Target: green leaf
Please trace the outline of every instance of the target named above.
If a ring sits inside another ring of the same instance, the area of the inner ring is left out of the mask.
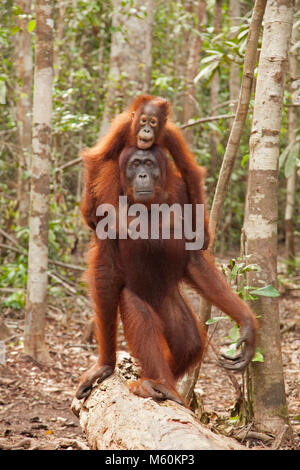
[[[245,154],[247,155],[244,155],[241,161],[241,165],[243,169],[245,165],[248,160],[250,155],[249,154]]]
[[[10,33],[13,35],[17,33],[17,32],[21,30],[22,29],[18,26],[17,25],[13,26],[10,30]]]
[[[219,59],[219,55],[215,54],[213,55],[211,55],[206,57],[201,60],[201,64],[205,64],[208,63],[213,62]]]
[[[250,30],[246,29],[242,31],[241,31],[237,37],[239,38],[237,39],[241,39],[242,38],[250,32],[248,31]]]
[[[239,416],[235,416],[233,417],[229,417],[229,421],[231,422],[235,422],[239,421],[240,417]]]
[[[13,15],[16,16],[23,14],[23,12],[19,6],[18,5],[14,5],[13,8]]]
[[[280,294],[273,286],[269,285],[258,289],[251,290],[251,294],[260,295],[258,296],[275,297],[279,297],[280,295]]]
[[[3,306],[12,308],[18,310],[22,309],[24,307],[25,303],[25,294],[24,290],[20,290],[20,291],[13,293],[6,298],[2,303]]]
[[[220,317],[215,317],[211,318],[204,323],[207,325],[211,325],[216,323],[220,320],[226,318],[222,316],[218,316]]]
[[[194,79],[194,83],[196,84],[199,80],[203,78],[207,78],[211,75],[212,75],[214,71],[218,68],[219,64],[219,62],[220,61],[216,60],[212,63],[211,63],[202,69],[199,73]]]
[[[285,177],[288,178],[292,173],[295,167],[297,162],[297,158],[299,151],[299,144],[296,144],[292,149],[289,154],[286,161],[285,168]]]
[[[284,150],[280,155],[279,160],[279,168],[281,168],[285,162],[287,157],[289,154],[292,148],[292,143],[290,143]]]
[[[256,353],[252,360],[252,362],[264,362],[264,357],[261,349],[259,348],[257,348]]]
[[[236,354],[236,343],[232,343],[234,344],[231,344],[225,352],[226,355],[230,357],[234,357]]]
[[[240,333],[238,325],[235,325],[230,329],[229,334],[230,339],[234,342],[236,342],[238,341],[240,337]]]
[[[246,264],[242,262],[243,263],[236,263],[232,270],[231,274],[230,275],[230,280],[233,280],[244,266]]]
[[[33,20],[30,20],[27,26],[27,30],[28,32],[32,32],[35,28],[36,24],[36,20],[32,19]]]
[[[250,271],[254,271],[259,272],[261,271],[261,267],[259,265],[255,264],[250,264],[246,266],[241,269],[241,271],[242,273]]]

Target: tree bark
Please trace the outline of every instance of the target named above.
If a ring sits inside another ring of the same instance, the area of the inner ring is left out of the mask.
[[[136,95],[138,92],[143,93],[148,93],[151,79],[152,63],[152,34],[154,14],[154,4],[153,0],[134,0],[133,7],[138,13],[130,14],[131,7],[129,2],[127,6],[122,5],[122,0],[113,0],[114,11],[112,24],[114,31],[112,34],[110,58],[110,66],[108,80],[109,87],[106,94],[105,101],[105,107],[102,118],[100,137],[104,135],[107,131],[111,120],[114,116],[123,110]],[[145,10],[148,16],[143,16]]]
[[[20,31],[16,34],[15,49],[16,65],[15,63],[16,73],[19,84],[17,91],[16,116],[19,152],[18,183],[17,189],[18,205],[18,224],[23,227],[28,225],[30,185],[29,172],[30,168],[32,131],[32,85],[33,71],[32,48],[32,35],[27,29],[28,21],[28,17],[31,13],[31,0],[19,0],[18,5],[22,11],[22,15],[18,15],[17,20]]]
[[[48,249],[48,232],[50,176],[51,132],[52,100],[53,58],[53,0],[36,0],[36,30],[34,89],[32,154],[31,175],[30,211],[30,231],[28,261],[28,275],[24,343],[24,353],[30,356],[40,363],[49,363],[49,358],[44,339],[44,332],[46,308]]]
[[[130,377],[130,357],[125,352],[120,366],[113,375],[101,384],[94,387],[90,396],[85,400],[80,401],[75,398],[72,404],[72,410],[79,418],[81,426],[91,449],[106,450],[242,450],[245,449],[233,439],[215,434],[204,426],[194,415],[190,410],[171,401],[157,402],[151,399],[145,399],[134,395],[128,390],[124,376]]]
[[[278,167],[283,94],[292,27],[293,11],[293,1],[268,0],[264,18],[264,32],[259,62],[250,145],[249,175],[246,199],[244,228],[245,238],[245,255],[249,257],[247,262],[260,264],[261,272],[249,272],[247,278],[247,286],[262,287],[268,285],[277,286],[277,230],[278,208]],[[255,425],[260,430],[276,433],[288,422],[288,416],[282,364],[278,298],[260,296],[250,304],[254,311],[259,315],[258,346],[263,350],[264,363],[255,362],[250,365],[250,382],[249,391],[253,408]]]
[[[288,269],[293,267],[295,259],[294,232],[294,222],[293,224],[296,192],[296,163],[293,170],[286,180],[286,196],[285,219],[285,254],[288,265]],[[297,108],[295,105],[298,99],[297,78],[297,49],[291,51],[289,57],[289,74],[290,84],[289,88],[291,95],[291,105],[288,109],[288,145],[294,146],[296,144],[297,130]],[[294,28],[293,26],[291,45],[296,45],[299,37],[298,30],[298,25],[295,20]],[[295,5],[295,13],[297,10],[298,2],[296,0]]]

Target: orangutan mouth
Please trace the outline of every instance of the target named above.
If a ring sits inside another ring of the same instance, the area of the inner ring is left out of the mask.
[[[151,137],[150,139],[146,139],[139,136],[138,135],[137,145],[139,149],[147,149],[151,147],[154,142],[154,139]]]

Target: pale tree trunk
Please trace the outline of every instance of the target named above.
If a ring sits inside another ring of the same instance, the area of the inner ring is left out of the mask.
[[[266,5],[267,0],[256,0],[253,11],[248,39],[246,49],[241,87],[239,97],[237,109],[226,148],[213,201],[210,217],[209,227],[211,232],[212,240],[209,247],[209,251],[214,255],[215,251],[218,229],[222,215],[226,194],[232,173],[247,115],[251,94],[252,83],[256,64],[257,49],[261,26]],[[185,384],[184,387],[186,396],[191,396],[194,387],[197,381],[201,365],[200,363],[193,372],[192,370],[188,379],[184,380]],[[210,318],[211,310],[211,305],[203,298],[201,298],[200,309],[200,316],[204,324]]]
[[[245,240],[245,255],[249,257],[247,262],[260,264],[261,272],[249,272],[247,282],[249,286],[260,287],[271,285],[277,288],[277,230],[278,208],[278,167],[283,95],[292,27],[293,13],[293,0],[268,0],[264,18],[264,31],[259,63],[250,145],[249,175],[246,199],[244,228]],[[288,416],[282,364],[278,298],[260,296],[256,301],[251,302],[252,307],[259,317],[258,345],[263,351],[264,363],[257,362],[251,363],[249,391],[256,427],[261,430],[277,433],[288,423]]]
[[[137,10],[137,14],[129,15],[130,4],[122,5],[122,0],[113,0],[114,11],[112,25],[116,29],[112,34],[110,57],[110,65],[109,74],[107,78],[108,88],[105,100],[105,107],[102,120],[100,136],[102,136],[107,132],[111,119],[133,100],[138,93],[148,93],[150,85],[152,68],[152,36],[154,12],[154,0],[134,0],[133,7]],[[143,15],[144,7],[147,13],[147,17]]]
[[[190,119],[194,117],[198,110],[198,106],[196,94],[196,87],[194,81],[195,76],[197,75],[202,45],[202,40],[200,34],[196,34],[201,32],[205,18],[206,10],[206,0],[198,0],[195,12],[197,20],[196,28],[196,32],[190,34],[188,48],[189,52],[186,70],[186,88],[184,96],[183,109],[183,120],[186,124]],[[185,137],[190,146],[193,147],[193,130],[187,128],[184,132]],[[190,11],[193,12],[193,6]]]
[[[16,35],[15,46],[15,52],[16,62],[15,67],[19,85],[17,91],[16,118],[17,124],[19,153],[18,182],[17,190],[18,206],[18,222],[22,227],[27,226],[28,222],[30,188],[29,169],[30,171],[31,148],[31,143],[32,137],[31,133],[32,125],[32,79],[33,71],[32,48],[32,34],[28,32],[27,27],[29,20],[25,15],[30,15],[31,11],[31,0],[19,0],[18,5],[22,11],[22,15],[17,16],[18,26],[21,28]]]
[[[291,174],[287,177],[286,184],[286,196],[285,219],[285,254],[288,264],[288,268],[294,265],[295,258],[294,235],[294,226],[293,222],[295,202],[296,192],[296,165],[295,165]],[[296,105],[299,100],[297,85],[297,49],[295,49],[290,52],[289,59],[289,76],[290,82],[291,104],[288,109],[288,145],[294,146],[296,142],[297,130],[297,111],[298,109]],[[298,26],[295,20],[295,24],[293,28],[291,45],[293,45],[297,43],[299,37],[298,30]],[[295,12],[299,3],[296,0]]]
[[[218,69],[216,69],[211,81],[210,88],[210,96],[211,114],[212,116],[217,115],[218,104],[219,88],[219,73]],[[218,135],[216,131],[212,130],[211,132],[210,141],[211,163],[211,171],[216,172],[218,165]],[[221,31],[222,15],[222,0],[215,0],[214,13],[214,18],[213,22],[214,26],[214,33],[216,37]]]
[[[40,363],[49,363],[50,359],[45,344],[45,326],[47,279],[48,253],[49,184],[50,174],[51,130],[52,100],[53,58],[53,0],[36,0],[36,30],[33,117],[33,125],[31,179],[30,210],[30,232],[28,262],[28,276],[24,342],[24,353],[30,356]]]

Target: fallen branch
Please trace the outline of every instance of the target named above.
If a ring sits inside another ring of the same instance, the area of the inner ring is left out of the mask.
[[[258,432],[250,430],[251,426],[252,428],[253,423],[250,423],[245,429],[239,430],[235,433],[234,432],[234,437],[238,440],[242,442],[248,439],[251,439],[260,440],[264,442],[269,443],[275,438],[271,436],[261,432]]]
[[[12,450],[25,449],[29,449],[29,448],[31,444],[31,439],[27,438],[24,438],[14,444],[7,444],[5,441],[5,439],[0,439],[0,449],[3,450]]]
[[[101,450],[184,450],[243,450],[244,448],[233,439],[215,434],[199,421],[190,410],[171,401],[157,402],[151,399],[146,399],[135,396],[128,390],[124,376],[128,379],[131,375],[129,370],[131,357],[123,353],[123,357],[114,375],[107,379],[101,384],[94,386],[90,396],[85,400],[73,399],[72,410],[79,419],[90,448]]]

